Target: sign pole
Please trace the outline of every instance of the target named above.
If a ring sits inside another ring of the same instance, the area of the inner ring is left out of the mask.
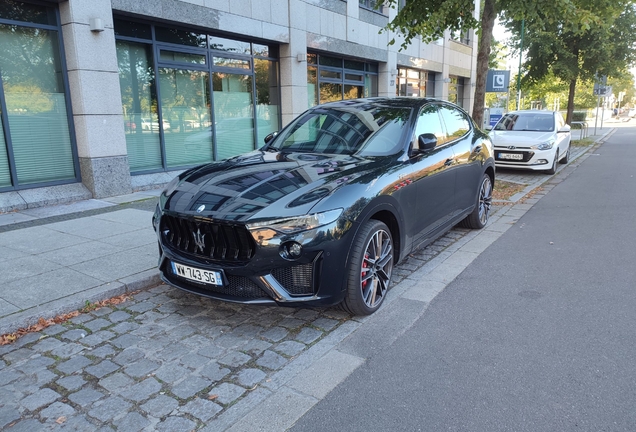
[[[597,99],[597,103],[595,119],[594,135],[596,135],[597,125],[598,121],[598,117],[600,102],[601,96],[600,98],[600,94]]]

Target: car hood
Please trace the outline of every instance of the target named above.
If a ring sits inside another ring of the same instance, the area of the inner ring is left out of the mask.
[[[489,134],[495,147],[506,147],[511,146],[526,148],[548,141],[554,138],[555,132],[521,131],[502,131],[492,130]]]
[[[289,153],[266,151],[255,151],[250,153],[219,162],[203,165],[182,174],[176,189],[164,191],[160,199],[162,209],[166,211],[231,221],[244,222],[251,220],[270,219],[308,214],[316,204],[337,190],[380,164],[380,158],[302,153]]]

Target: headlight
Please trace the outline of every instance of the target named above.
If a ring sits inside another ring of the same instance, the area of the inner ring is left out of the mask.
[[[535,146],[531,146],[532,149],[541,150],[548,150],[552,148],[555,142],[555,140],[551,140],[544,142]]]
[[[316,228],[336,221],[342,213],[343,209],[340,208],[324,212],[307,215],[256,222],[247,224],[247,228],[250,230],[255,230],[263,228],[269,228],[282,233],[289,234]]]

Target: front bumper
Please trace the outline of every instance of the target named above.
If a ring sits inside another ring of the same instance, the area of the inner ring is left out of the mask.
[[[497,167],[508,168],[518,168],[534,170],[546,170],[551,168],[555,155],[555,149],[544,150],[524,149],[520,149],[510,150],[506,148],[499,148],[495,147],[494,151],[495,157],[495,164]],[[506,155],[516,155],[522,159],[517,160],[507,159]]]
[[[237,262],[228,262],[214,257],[215,253],[211,252],[212,257],[202,257],[179,249],[170,243],[162,231],[161,212],[155,213],[155,226],[157,230],[160,254],[159,263],[160,274],[163,281],[182,290],[202,296],[225,301],[252,304],[277,304],[287,306],[327,306],[339,303],[344,298],[349,249],[355,231],[353,224],[340,220],[321,227],[292,235],[283,235],[266,229],[254,234],[255,247],[251,258]],[[223,285],[212,285],[190,280],[176,274],[173,269],[172,262],[204,270],[221,272],[223,276]],[[283,258],[280,252],[283,245],[291,241],[299,243],[302,247],[302,255],[295,259]]]

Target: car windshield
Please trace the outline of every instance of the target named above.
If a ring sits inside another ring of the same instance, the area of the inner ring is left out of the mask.
[[[395,154],[402,146],[402,138],[404,129],[412,110],[408,108],[385,107],[372,104],[358,105],[331,107],[317,107],[308,111],[296,120],[269,144],[268,148],[283,151],[334,154],[356,154],[362,156],[379,156]]]
[[[544,114],[540,113],[508,113],[501,118],[494,128],[494,130],[505,131],[527,131],[548,132],[554,130],[554,117],[552,113],[548,113]]]

